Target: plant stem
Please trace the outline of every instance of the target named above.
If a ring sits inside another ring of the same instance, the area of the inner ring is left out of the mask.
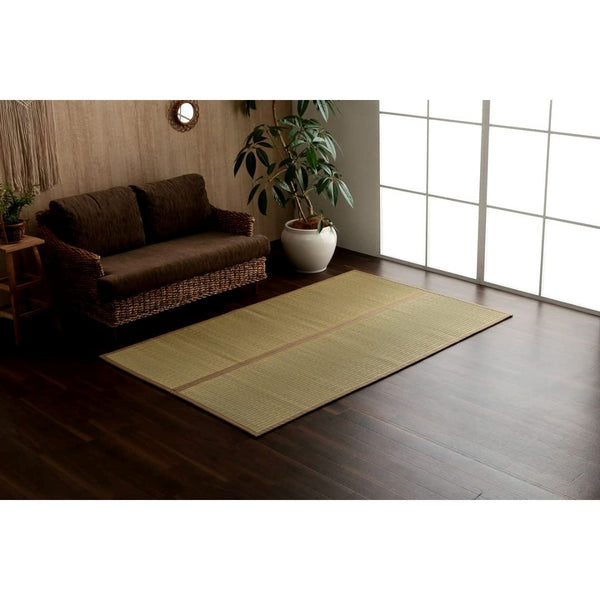
[[[290,181],[295,202],[301,217],[304,222],[308,221],[302,207],[302,200],[305,202],[309,211],[309,215],[314,213],[314,209],[310,200],[304,191],[300,196],[296,182]],[[278,131],[278,136],[284,150],[293,162],[294,158],[280,131]],[[276,100],[272,100],[272,113],[275,127],[278,127],[278,122],[276,110]]]

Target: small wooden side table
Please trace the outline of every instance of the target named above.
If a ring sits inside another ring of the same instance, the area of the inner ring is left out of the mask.
[[[29,318],[48,310],[53,312],[55,325],[60,332],[61,328],[57,313],[53,309],[50,293],[39,252],[37,247],[44,244],[44,240],[36,237],[26,235],[22,240],[16,243],[0,245],[0,250],[6,257],[7,277],[0,278],[0,289],[8,292],[10,296],[11,310],[0,310],[0,316],[8,318],[13,320],[15,341],[18,346],[21,342],[21,319]],[[15,262],[15,258],[29,249],[33,254],[36,272],[31,274],[24,271],[20,273],[21,281],[17,280],[17,268]],[[23,298],[23,292],[40,285],[46,297],[45,301],[29,298]]]

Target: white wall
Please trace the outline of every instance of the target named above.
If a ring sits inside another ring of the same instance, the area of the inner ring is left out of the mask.
[[[350,189],[355,201],[355,208],[350,208],[341,197],[335,209],[327,208],[327,214],[331,215],[338,230],[338,246],[373,256],[379,255],[380,247],[379,165],[379,102],[370,100],[364,101],[352,101],[337,101],[341,114],[331,116],[326,126],[340,145],[341,150],[335,163]]]

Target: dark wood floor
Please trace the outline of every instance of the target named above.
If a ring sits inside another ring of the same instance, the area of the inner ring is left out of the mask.
[[[219,499],[515,499],[600,498],[600,318],[339,249],[327,273],[313,276],[296,275],[288,270],[276,249],[270,263],[270,279],[261,286],[257,298],[244,289],[123,328],[116,343],[106,330],[82,322],[67,323],[67,334],[60,338],[42,321],[29,330],[26,346],[17,350],[10,342],[10,323],[0,322],[0,497],[52,499],[214,498]],[[189,404],[117,370],[98,358],[99,353],[210,317],[349,270],[358,269],[512,313],[515,317],[402,371],[256,439]]]

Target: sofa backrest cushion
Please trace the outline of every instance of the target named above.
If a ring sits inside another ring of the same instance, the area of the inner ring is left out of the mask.
[[[131,186],[137,195],[146,235],[148,242],[158,242],[201,232],[210,228],[212,211],[207,197],[204,178],[198,174],[188,174],[173,178],[145,184]]]
[[[51,201],[49,205],[52,227],[57,235],[66,242],[73,245],[101,255],[110,255],[145,245],[145,234],[141,216],[135,194],[129,187],[117,187]]]

